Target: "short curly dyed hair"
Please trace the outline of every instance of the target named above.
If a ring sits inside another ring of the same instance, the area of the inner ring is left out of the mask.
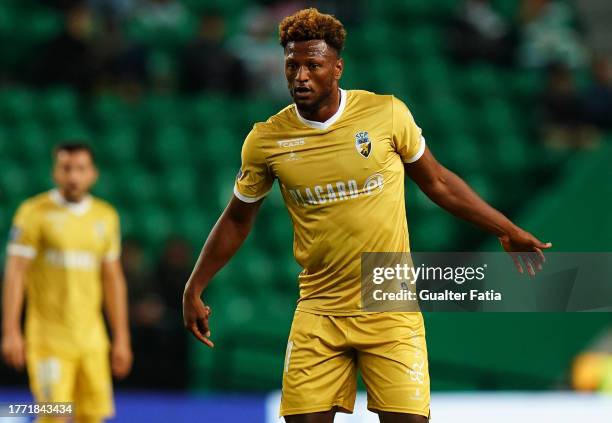
[[[314,40],[323,40],[330,46],[340,53],[344,47],[346,35],[346,31],[342,23],[332,15],[320,13],[316,8],[308,8],[299,11],[292,15],[285,17],[279,25],[279,34],[280,44],[285,48],[289,42],[294,42]]]

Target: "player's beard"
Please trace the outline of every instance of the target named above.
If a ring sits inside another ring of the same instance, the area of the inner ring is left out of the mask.
[[[64,198],[67,202],[73,203],[77,203],[81,201],[87,194],[86,190],[79,189],[78,187],[70,188],[72,187],[66,187],[61,190]]]
[[[320,109],[329,99],[334,90],[339,88],[334,86],[334,79],[330,79],[328,86],[328,89],[323,92],[320,97],[316,97],[312,100],[311,104],[301,104],[296,101],[293,95],[294,101],[300,110],[307,113],[313,113]]]

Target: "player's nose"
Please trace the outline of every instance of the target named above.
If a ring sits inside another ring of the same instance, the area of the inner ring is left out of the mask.
[[[303,82],[308,81],[308,71],[307,67],[303,66],[300,66],[297,71],[296,74],[295,78],[296,82]]]

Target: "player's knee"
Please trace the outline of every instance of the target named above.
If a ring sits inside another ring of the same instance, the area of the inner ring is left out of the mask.
[[[378,412],[380,423],[426,423],[429,421],[428,418],[420,415],[404,413],[388,412],[383,412]]]

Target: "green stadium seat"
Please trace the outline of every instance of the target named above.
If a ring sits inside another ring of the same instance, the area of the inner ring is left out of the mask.
[[[166,206],[179,210],[192,205],[195,201],[196,197],[196,186],[198,182],[197,176],[193,168],[188,167],[172,167],[164,172],[157,175],[157,184],[161,193],[163,193],[161,200]]]
[[[14,152],[15,156],[28,163],[35,163],[42,162],[50,166],[53,147],[56,143],[56,139],[50,136],[46,128],[33,121],[25,121],[13,131]]]
[[[376,59],[372,56],[380,56],[384,57],[397,51],[397,46],[392,42],[394,33],[391,25],[383,21],[377,20],[371,20],[367,25],[363,27],[358,31],[351,32],[350,37],[347,37],[347,51],[354,56],[365,57],[370,64],[376,63]],[[377,3],[385,3],[383,2],[374,2]]]
[[[201,166],[203,166],[202,171],[206,173],[211,171],[210,167],[214,164],[216,168],[236,165],[231,172],[236,173],[240,164],[240,154],[243,142],[244,135],[239,135],[228,127],[218,126],[214,126],[209,128],[206,132],[201,134],[194,139],[191,144],[194,154]]]
[[[488,144],[490,139],[495,137],[504,136],[515,133],[515,127],[521,126],[521,120],[514,116],[514,112],[507,102],[499,99],[491,99],[483,103],[476,111],[478,124],[473,126],[474,132],[481,134],[481,138]]]
[[[236,113],[237,109],[229,99],[221,96],[201,95],[192,99],[186,106],[186,116],[191,127],[195,130],[202,132],[208,131],[212,127],[228,128],[234,125],[238,121],[242,120],[242,116]]]
[[[264,122],[271,116],[275,114],[283,108],[286,105],[273,100],[267,100],[269,101],[263,99],[255,101],[247,101],[240,105],[240,118],[246,121],[254,123],[259,122]]]
[[[370,64],[371,79],[372,89],[376,92],[382,94],[393,94],[399,97],[405,97],[409,94],[411,87],[409,83],[409,77],[405,75],[406,69],[400,60],[392,57],[380,59]]]
[[[142,100],[142,105],[140,108],[142,122],[147,125],[167,125],[171,124],[175,125],[181,123],[183,118],[182,113],[183,107],[183,103],[178,97],[167,95],[151,95]]]
[[[475,173],[465,176],[464,175],[464,179],[474,190],[476,192],[486,201],[492,204],[497,204],[497,195],[498,191],[492,181],[485,174],[481,173]]]
[[[29,184],[29,188],[30,192],[34,193],[38,193],[50,190],[54,187],[54,183],[52,173],[52,166],[50,158],[40,162],[34,167],[30,171],[28,180]]]
[[[125,205],[133,207],[145,207],[154,205],[159,199],[158,187],[156,183],[156,178],[148,171],[142,167],[137,165],[127,165],[118,169],[115,173],[116,177],[115,179],[116,183],[121,183],[120,189],[116,189],[117,195],[117,199],[121,205]]]
[[[525,140],[510,133],[502,136],[491,139],[491,150],[493,158],[490,162],[495,165],[497,170],[502,169],[506,172],[518,176],[521,170],[529,166],[530,164],[528,151],[530,147]],[[496,169],[490,169],[492,171]]]
[[[483,164],[482,160],[483,156],[482,149],[475,140],[471,137],[462,133],[458,133],[453,136],[446,138],[444,143],[440,143],[435,145],[432,150],[441,163],[454,171],[462,174],[475,172],[482,169]]]
[[[154,205],[152,202],[148,204],[142,204],[131,213],[134,219],[134,232],[135,236],[146,244],[153,246],[159,246],[172,235],[174,235],[173,228],[173,223],[170,215],[163,209]]]
[[[457,79],[462,93],[470,98],[477,98],[492,97],[498,95],[503,94],[505,85],[501,78],[500,72],[492,65],[484,64],[475,64],[467,67]]]
[[[109,127],[95,138],[94,147],[100,162],[104,166],[115,166],[137,162],[139,158],[138,133],[133,126],[125,125],[117,125]]]
[[[91,132],[87,126],[83,122],[74,120],[76,121],[68,121],[64,122],[54,131],[52,133],[54,137],[52,140],[55,143],[62,141],[80,141],[91,142],[92,138]]]
[[[123,189],[121,181],[117,180],[116,172],[115,168],[107,165],[103,165],[99,174],[98,180],[93,189],[93,193],[100,198],[113,204],[119,202],[120,198],[119,191]]]
[[[121,232],[123,238],[129,238],[136,237],[137,234],[136,223],[138,216],[133,212],[129,209],[121,207],[117,208],[120,220]]]
[[[512,70],[507,77],[510,83],[511,93],[519,102],[527,102],[540,95],[545,87],[544,75],[543,72],[536,70]]]
[[[4,204],[20,202],[33,193],[28,182],[28,172],[26,167],[14,161],[2,160],[0,163],[0,195]]]
[[[136,108],[132,107],[117,95],[108,93],[100,94],[93,98],[90,107],[90,116],[97,127],[103,129],[120,124],[124,125],[133,123],[137,118]]]
[[[418,89],[418,93],[423,96],[434,99],[441,96],[447,96],[453,92],[453,86],[450,66],[448,62],[439,56],[433,55],[425,58],[415,63],[404,61],[405,77],[409,77],[415,80],[411,83]]]
[[[14,145],[14,143],[12,140],[11,132],[5,126],[0,126],[0,157],[6,158],[11,156]]]
[[[202,247],[207,236],[214,225],[216,216],[209,213],[204,208],[190,207],[185,207],[181,210],[174,210],[171,214],[173,225],[173,231],[185,239],[198,251]]]
[[[70,88],[60,87],[56,87],[48,90],[38,97],[37,106],[37,115],[44,122],[50,125],[58,126],[67,121],[73,121],[78,120],[78,100],[76,92]]]
[[[398,43],[402,47],[401,56],[405,58],[411,58],[413,62],[416,60],[421,60],[427,57],[438,55],[443,46],[442,38],[442,34],[439,28],[434,25],[421,24],[413,26],[402,26],[396,27],[394,41]]]
[[[28,119],[33,115],[35,99],[33,93],[27,89],[15,88],[8,88],[0,91],[0,121],[18,123]]]
[[[412,217],[410,225],[411,250],[416,252],[431,251],[445,251],[451,248],[456,241],[457,231],[457,224],[453,221],[453,217],[440,210],[435,211],[421,216],[417,219]]]
[[[444,142],[460,133],[466,132],[470,124],[464,105],[457,101],[455,97],[447,95],[440,95],[431,98],[430,103],[421,115],[421,119],[432,125],[423,127],[425,138],[433,137],[438,142]]]
[[[166,168],[178,165],[185,165],[190,163],[193,157],[193,153],[190,145],[189,134],[184,127],[176,125],[164,125],[156,129],[149,152],[151,161],[157,166]]]

